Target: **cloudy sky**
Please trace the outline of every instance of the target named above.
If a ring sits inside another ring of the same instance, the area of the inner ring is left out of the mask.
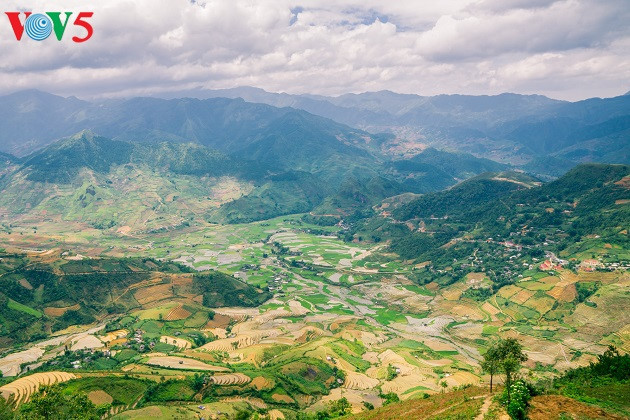
[[[26,88],[36,88],[59,94],[92,97],[151,95],[162,92],[203,88],[225,88],[248,85],[279,92],[333,95],[386,89],[398,92],[431,95],[444,93],[495,94],[503,92],[540,93],[556,98],[574,100],[595,96],[615,96],[630,91],[630,0],[386,0],[304,0],[241,1],[237,0],[110,0],[91,1],[63,0],[4,0],[4,11],[93,11],[94,38],[82,44],[73,43],[70,36],[83,34],[81,29],[70,27],[61,43],[53,36],[40,43],[27,38],[17,43],[6,16],[0,14],[0,94]]]

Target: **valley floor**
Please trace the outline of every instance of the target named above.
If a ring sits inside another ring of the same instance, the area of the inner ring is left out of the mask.
[[[60,382],[68,389],[86,390],[96,404],[110,404],[110,414],[119,419],[209,417],[212,412],[232,412],[242,406],[267,411],[271,418],[285,418],[285,414],[296,410],[314,412],[346,397],[354,413],[363,412],[369,403],[378,409],[355,418],[391,418],[378,414],[389,392],[411,402],[396,407],[401,416],[427,415],[412,418],[473,418],[489,408],[486,377],[480,371],[481,354],[496,335],[518,338],[528,354],[527,370],[532,378],[546,378],[575,365],[585,365],[611,342],[628,351],[630,314],[624,309],[630,289],[630,277],[627,272],[594,273],[532,270],[519,282],[480,302],[463,297],[466,291],[488,281],[483,272],[470,273],[461,281],[440,289],[413,283],[414,266],[384,253],[384,248],[344,242],[332,235],[333,229],[305,224],[298,215],[249,224],[229,226],[211,225],[149,235],[125,229],[113,234],[91,229],[59,232],[58,224],[39,223],[36,230],[16,227],[11,234],[0,233],[0,248],[25,251],[43,260],[141,256],[176,261],[198,270],[217,269],[272,292],[274,297],[258,308],[214,308],[214,316],[201,308],[200,298],[177,291],[189,281],[187,275],[163,276],[125,290],[117,298],[133,299],[138,306],[123,317],[105,316],[98,325],[58,332],[54,337],[0,358],[0,368],[6,377],[37,370],[51,373],[26,381],[29,375],[0,387],[3,394],[25,402],[39,386]],[[602,286],[590,305],[573,303],[576,283],[598,281]],[[136,384],[107,385],[98,378],[132,378]],[[189,382],[200,372],[206,376],[203,388],[191,388]],[[555,320],[544,315],[566,307],[566,316]],[[550,401],[539,399],[533,403],[533,414]],[[154,383],[162,384],[149,399],[145,393]],[[121,389],[134,389],[127,399],[117,395]],[[48,307],[47,316],[61,316],[52,309]],[[448,400],[439,393],[450,390]],[[149,407],[136,406],[143,400]]]

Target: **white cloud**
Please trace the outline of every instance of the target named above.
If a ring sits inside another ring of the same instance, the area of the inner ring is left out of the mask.
[[[138,95],[199,87],[214,88],[253,85],[273,91],[330,94],[386,89],[419,94],[459,93],[488,94],[509,91],[544,94],[569,99],[620,94],[629,89],[630,56],[627,0],[454,0],[438,2],[400,1],[386,3],[376,0],[310,1],[282,0],[252,2],[248,0],[116,0],[86,1],[70,9],[66,0],[6,0],[3,11],[30,9],[37,11],[94,11],[94,38],[81,45],[69,41],[76,29],[70,29],[62,43],[52,37],[40,43],[26,39],[16,43],[6,16],[0,15],[0,93],[23,88],[37,88],[57,93],[84,97]]]

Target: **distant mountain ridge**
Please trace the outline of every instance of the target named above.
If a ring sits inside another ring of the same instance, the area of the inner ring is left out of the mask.
[[[240,87],[220,90],[193,90],[161,95],[166,98],[137,98],[87,102],[72,97],[65,98],[33,90],[18,92],[0,98],[0,151],[22,156],[55,140],[86,129],[115,140],[196,142],[230,154],[256,155],[274,161],[278,157],[294,162],[324,139],[336,136],[341,143],[375,154],[397,157],[413,155],[426,146],[472,153],[477,156],[522,165],[534,159],[549,156],[574,162],[591,162],[629,163],[630,155],[627,144],[630,137],[630,95],[611,98],[593,98],[576,102],[559,101],[539,95],[523,95],[508,93],[493,96],[443,95],[429,97],[385,91],[343,95],[335,97],[270,93],[258,88]],[[300,144],[292,143],[293,137],[288,137],[298,121]],[[298,164],[288,169],[305,169]],[[389,137],[375,134],[389,131]],[[285,152],[270,154],[275,148]]]
[[[441,95],[428,97],[410,94],[400,94],[389,91],[370,92],[329,97],[312,95],[275,94],[249,86],[215,91],[206,90],[178,92],[184,95],[202,97],[239,97],[251,102],[258,102],[278,106],[290,106],[374,133],[388,131],[408,139],[415,139],[438,148],[448,147],[485,157],[505,159],[517,163],[524,163],[528,160],[550,154],[558,158],[581,162],[595,161],[617,163],[630,163],[630,156],[623,142],[628,142],[630,134],[623,122],[630,113],[630,98],[628,94],[613,98],[593,98],[576,102],[559,101],[539,95],[523,95],[508,93],[493,96]]]

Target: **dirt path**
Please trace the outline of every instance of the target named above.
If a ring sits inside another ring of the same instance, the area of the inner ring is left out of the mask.
[[[485,399],[480,411],[479,415],[474,419],[476,420],[483,420],[485,416],[488,412],[492,403],[492,395],[488,395]]]
[[[433,418],[434,418],[439,415],[467,401],[463,401],[458,403],[450,405],[438,411],[429,414]],[[491,396],[482,395],[480,396],[476,396],[469,399],[469,400],[473,400],[480,399],[486,397],[486,402],[489,398],[490,399]],[[475,420],[479,420],[478,416]],[[484,407],[486,403],[484,400]],[[483,405],[482,407],[482,413],[483,411]],[[483,419],[483,416],[480,418]],[[486,411],[487,413],[487,408]]]

